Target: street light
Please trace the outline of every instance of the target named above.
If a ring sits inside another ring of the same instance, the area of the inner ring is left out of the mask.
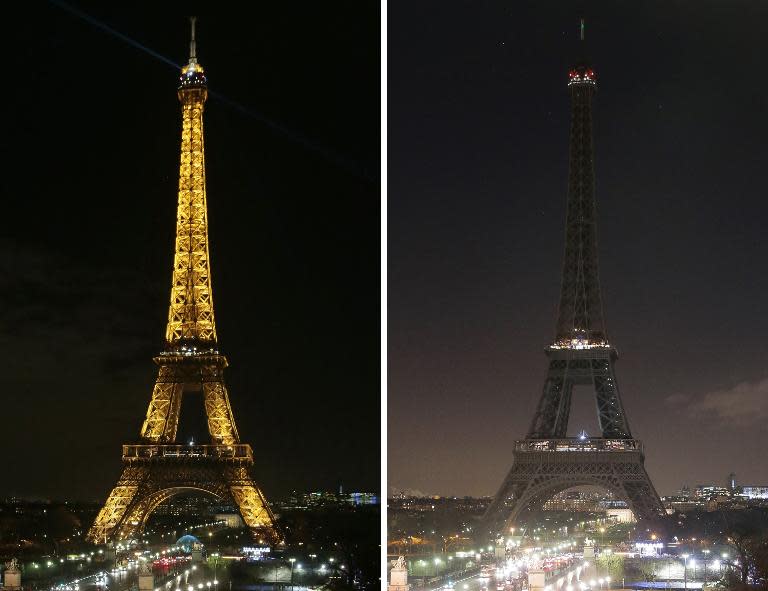
[[[289,558],[290,566],[291,564],[290,571],[290,579],[291,589],[293,589],[293,567],[296,560],[295,558]]]
[[[705,578],[704,585],[706,585],[708,581],[707,572],[707,559],[710,552],[710,550],[709,549],[705,549],[702,551],[705,555],[704,560],[704,574]]]
[[[684,553],[680,555],[683,558],[684,562],[684,589],[687,589],[687,560],[690,554]]]
[[[219,552],[215,552],[210,555],[213,560],[214,564],[214,569],[216,569],[220,557],[220,553]]]

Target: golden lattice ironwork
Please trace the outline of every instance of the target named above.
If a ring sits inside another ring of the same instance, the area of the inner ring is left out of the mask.
[[[148,517],[159,503],[180,492],[194,490],[206,493],[237,506],[245,523],[252,531],[256,539],[271,543],[280,541],[273,517],[263,495],[249,474],[254,461],[251,446],[240,442],[223,375],[228,361],[217,350],[210,272],[203,133],[203,107],[207,94],[207,82],[203,69],[195,59],[194,20],[190,61],[182,70],[178,94],[182,109],[182,130],[177,222],[172,286],[165,350],[153,360],[160,367],[141,433],[141,443],[125,445],[123,449],[123,472],[88,533],[88,539],[94,542],[132,538],[143,529]],[[176,440],[182,397],[186,393],[201,395],[207,417],[211,445],[179,445]]]
[[[194,85],[180,87],[178,92],[182,107],[182,133],[174,265],[166,340],[169,345],[193,341],[203,344],[216,344],[216,335],[211,284],[208,235],[203,128],[203,108],[207,95],[207,88]],[[183,78],[193,72],[201,76],[205,73],[199,64],[189,64],[183,71]]]
[[[274,526],[274,518],[262,493],[250,475],[249,469],[252,464],[252,451],[246,443],[236,446],[193,446],[171,445],[145,446],[124,446],[124,466],[122,474],[88,533],[88,539],[95,543],[132,539],[143,529],[149,516],[160,503],[179,493],[197,491],[211,495],[225,502],[231,502],[238,507],[244,522],[253,532],[255,539],[270,543],[278,543],[281,538]]]

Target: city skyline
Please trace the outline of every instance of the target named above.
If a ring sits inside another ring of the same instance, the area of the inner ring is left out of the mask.
[[[540,393],[546,362],[542,351],[553,337],[563,249],[568,143],[567,71],[575,59],[578,16],[586,16],[590,54],[601,82],[594,103],[597,199],[603,302],[610,341],[619,351],[617,371],[633,435],[645,443],[646,469],[660,494],[669,494],[685,482],[718,480],[733,470],[746,482],[768,482],[768,469],[761,457],[761,420],[768,416],[765,329],[761,306],[766,281],[756,270],[768,251],[759,222],[767,215],[760,178],[767,153],[760,140],[768,129],[768,116],[758,100],[766,83],[753,75],[755,49],[765,43],[756,24],[766,12],[753,4],[745,15],[714,4],[708,12],[648,2],[627,18],[619,6],[595,2],[584,15],[562,2],[555,10],[524,2],[513,8],[495,2],[468,13],[455,6],[427,19],[428,5],[408,20],[393,7],[397,22],[432,23],[428,31],[405,25],[393,32],[389,62],[400,74],[390,79],[389,277],[389,485],[443,495],[494,495],[509,465],[513,442],[524,437]],[[587,393],[576,391],[569,435],[599,433]]]

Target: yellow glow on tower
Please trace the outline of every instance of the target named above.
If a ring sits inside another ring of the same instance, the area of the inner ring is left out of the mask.
[[[275,528],[274,518],[262,493],[249,473],[254,461],[251,445],[240,442],[223,375],[228,360],[216,350],[217,340],[214,317],[210,272],[203,130],[203,110],[207,95],[207,79],[196,58],[193,21],[189,63],[182,70],[178,90],[182,111],[182,130],[174,265],[165,349],[155,360],[160,369],[141,431],[141,443],[123,446],[123,472],[89,531],[87,539],[94,543],[135,538],[158,504],[179,493],[193,489],[236,504],[244,521],[256,538],[280,543],[281,535]],[[180,444],[176,439],[181,403],[184,392],[201,393],[208,421],[210,444]]]
[[[193,56],[188,65],[183,68],[178,94],[182,107],[182,127],[175,251],[166,343],[170,346],[185,345],[189,343],[204,345],[215,345],[217,341],[213,306],[208,239],[208,229],[203,128],[203,111],[207,93],[206,82],[203,69]]]

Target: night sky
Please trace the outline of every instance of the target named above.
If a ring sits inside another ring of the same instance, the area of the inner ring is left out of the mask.
[[[231,361],[226,378],[241,438],[255,447],[255,478],[270,498],[296,490],[379,490],[380,442],[380,326],[379,239],[380,217],[380,18],[378,4],[342,2],[333,4],[215,3],[220,10],[198,11],[198,57],[207,72],[211,94],[206,107],[205,132],[213,289],[220,349]],[[152,359],[163,347],[172,269],[181,118],[176,92],[179,70],[52,2],[29,2],[6,18],[1,40],[3,122],[0,134],[3,229],[0,236],[0,357],[2,361],[2,479],[0,494],[59,499],[101,499],[120,474],[121,444],[137,440],[157,371]],[[159,3],[76,3],[75,8],[178,65],[188,58],[189,5],[158,12]],[[204,439],[189,423],[178,435]]]
[[[723,482],[732,470],[740,484],[768,484],[765,454],[768,401],[767,226],[768,114],[768,6],[763,2],[634,2],[588,2],[444,2],[390,3],[388,52],[389,166],[388,257],[389,326],[388,465],[390,486],[435,494],[494,495],[511,464],[513,441],[526,435],[547,371],[543,350],[553,337],[563,251],[569,124],[568,68],[575,57],[580,9],[587,18],[586,33],[599,85],[594,103],[599,245],[604,306],[609,337],[618,350],[617,378],[633,435],[646,443],[646,466],[660,494],[670,494],[686,483]],[[588,389],[576,389],[569,433],[597,433],[594,399]]]

